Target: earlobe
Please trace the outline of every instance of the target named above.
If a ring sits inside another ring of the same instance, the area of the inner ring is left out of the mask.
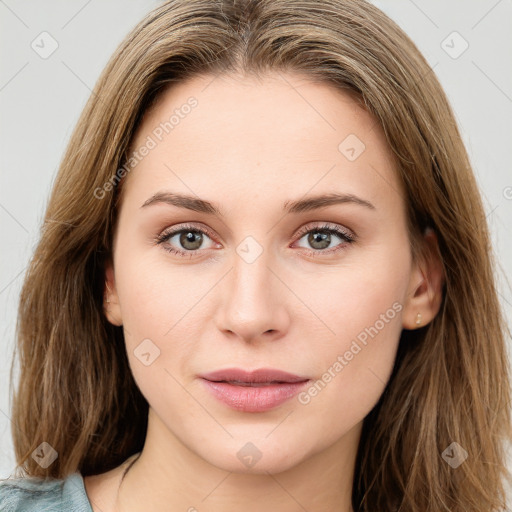
[[[403,328],[408,329],[415,329],[423,327],[432,321],[438,313],[441,306],[444,281],[444,275],[442,261],[438,245],[437,237],[432,229],[428,229],[425,233],[424,238],[424,248],[421,260],[415,263],[411,276],[410,282],[409,295],[403,312],[402,321]]]
[[[104,299],[103,304],[105,315],[110,323],[116,326],[120,326],[123,324],[119,302],[116,287],[113,267],[112,264],[108,264],[105,271],[105,276]]]

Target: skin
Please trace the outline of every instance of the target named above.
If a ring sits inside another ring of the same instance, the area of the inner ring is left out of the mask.
[[[439,312],[442,281],[440,262],[433,257],[429,263],[413,261],[407,232],[404,194],[380,125],[349,94],[293,73],[273,73],[261,78],[234,76],[198,76],[169,88],[144,118],[132,147],[140,148],[156,127],[193,95],[199,104],[136,165],[126,178],[114,242],[113,263],[106,271],[106,315],[113,324],[124,326],[127,352],[134,378],[150,406],[146,440],[141,456],[127,473],[117,496],[123,465],[107,473],[84,478],[93,511],[179,510],[238,511],[349,511],[356,455],[363,420],[381,397],[391,373],[402,328],[413,329],[419,312],[424,326]],[[348,350],[356,337],[394,306],[400,308],[352,359],[305,405],[294,398],[264,413],[239,412],[226,406],[206,391],[197,374],[228,367],[281,369],[317,381]],[[187,222],[210,231],[194,254],[183,257],[165,251],[169,246],[186,251],[177,234],[162,245],[154,242],[162,232]],[[333,192],[352,194],[373,204],[373,209],[350,201],[299,213],[283,213],[282,203]],[[141,207],[149,198],[162,191],[191,195],[215,203],[224,216],[192,211],[162,202]],[[307,239],[326,223],[344,229],[357,236],[352,244],[333,234],[327,250]],[[365,143],[365,150],[352,162],[337,147],[351,133]],[[146,367],[133,352],[147,338],[160,349],[160,355]],[[249,264],[236,250],[247,236],[253,237],[263,252]],[[236,455],[250,441],[262,453],[259,461],[249,468]],[[434,252],[435,236],[425,235],[425,248]],[[295,236],[302,227],[311,227],[303,235]]]

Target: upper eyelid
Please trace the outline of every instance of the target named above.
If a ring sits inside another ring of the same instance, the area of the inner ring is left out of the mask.
[[[306,232],[312,231],[316,229],[320,231],[323,230],[330,230],[336,232],[338,231],[351,237],[351,238],[355,238],[355,235],[352,230],[341,225],[334,223],[326,221],[313,221],[313,225],[309,223],[302,227],[297,230],[294,236],[303,236]]]
[[[180,226],[176,227],[169,227],[164,229],[159,236],[168,236],[173,235],[182,231],[190,230],[191,231],[193,230],[203,232],[208,235],[213,231],[201,224],[195,225],[191,223],[184,223]]]

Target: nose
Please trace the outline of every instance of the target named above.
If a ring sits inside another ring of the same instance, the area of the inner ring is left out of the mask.
[[[249,263],[237,255],[234,256],[234,264],[232,269],[223,281],[219,293],[221,297],[216,314],[216,322],[218,329],[227,335],[248,342],[255,342],[259,340],[274,340],[284,336],[289,327],[290,319],[288,304],[290,299],[290,292],[276,276],[277,271],[271,268],[264,252],[256,261]]]

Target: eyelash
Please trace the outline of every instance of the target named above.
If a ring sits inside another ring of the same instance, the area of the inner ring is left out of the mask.
[[[318,249],[305,249],[314,257],[325,254],[331,254],[338,251],[346,249],[347,246],[355,242],[356,238],[352,233],[337,226],[326,223],[326,224],[314,226],[306,225],[294,236],[299,240],[306,234],[310,232],[325,232],[336,235],[346,243],[324,250]],[[166,230],[155,238],[155,244],[163,246],[164,250],[182,257],[189,255],[191,259],[194,254],[200,250],[183,251],[175,248],[169,245],[167,246],[164,245],[167,240],[177,234],[182,232],[189,231],[205,234],[210,238],[214,239],[213,235],[208,229],[199,227],[189,224],[183,224],[178,229]]]

